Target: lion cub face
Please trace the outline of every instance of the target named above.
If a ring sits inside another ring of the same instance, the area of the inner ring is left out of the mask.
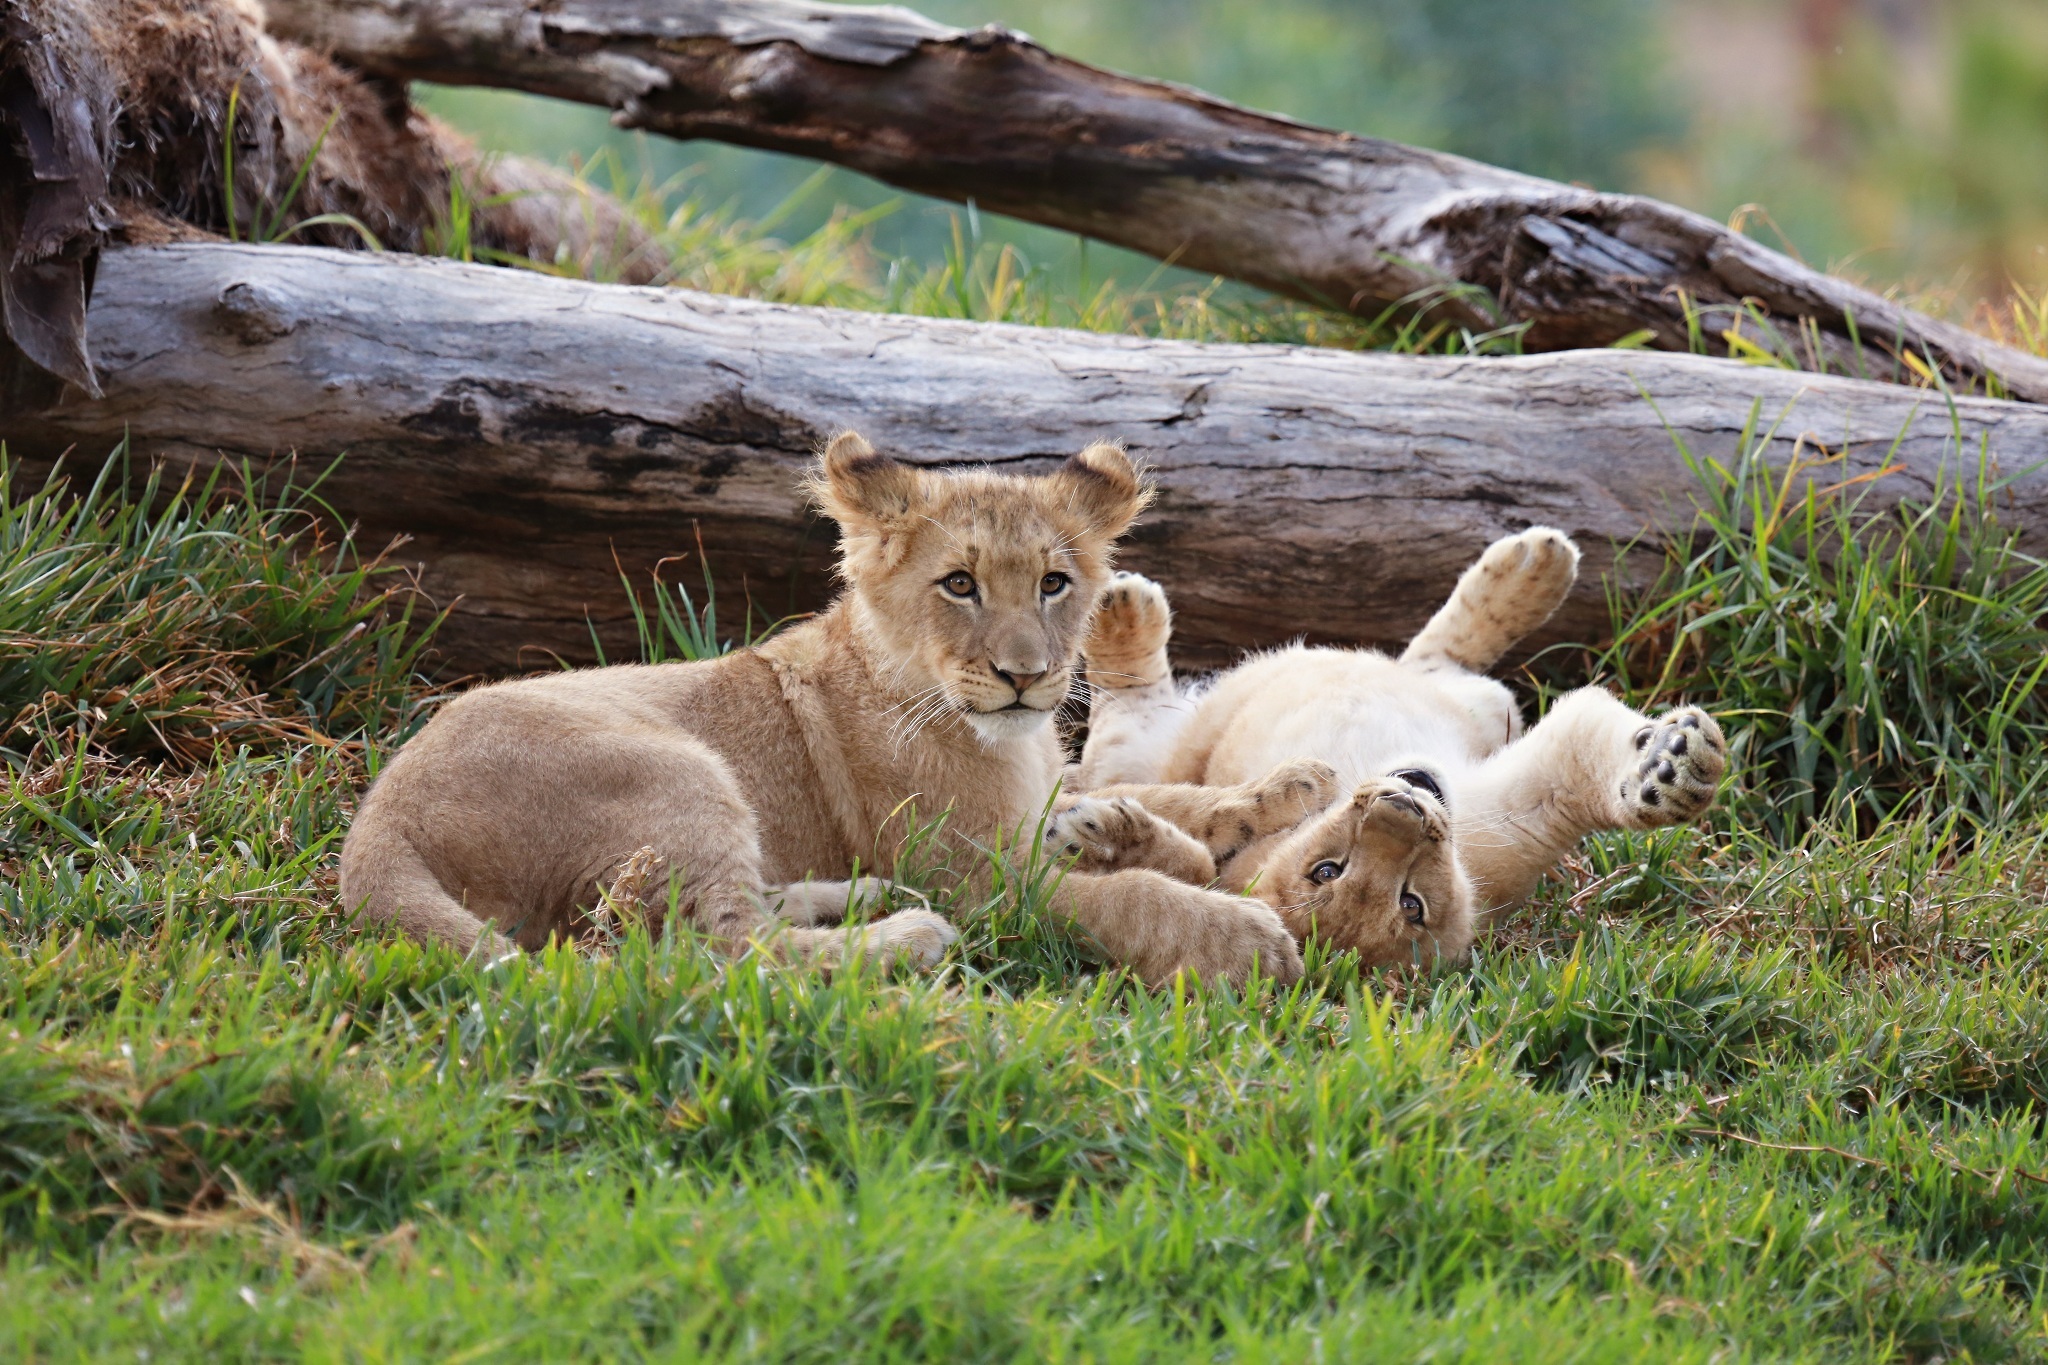
[[[1463,958],[1474,936],[1473,891],[1455,855],[1450,820],[1437,779],[1429,773],[1413,769],[1360,784],[1351,798],[1302,823],[1264,857],[1254,892],[1277,910],[1297,938],[1319,937],[1341,950],[1356,950],[1367,963],[1426,963],[1436,957]]]
[[[1066,696],[1092,605],[1110,572],[1111,548],[1151,496],[1121,448],[1095,444],[1043,478],[978,471],[932,472],[877,454],[860,436],[846,432],[830,443],[809,486],[820,508],[842,527],[841,571],[881,652],[919,701],[911,710],[913,730],[950,712],[970,724],[986,742],[1021,736],[1041,727]]]

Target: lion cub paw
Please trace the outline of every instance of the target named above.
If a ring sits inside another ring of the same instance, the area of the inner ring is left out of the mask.
[[[1726,740],[1714,718],[1695,706],[1676,709],[1637,730],[1631,740],[1635,755],[1624,768],[1617,790],[1632,827],[1651,828],[1685,822],[1705,811],[1712,803],[1717,788],[1728,767]]]
[[[1157,583],[1134,572],[1117,571],[1098,599],[1084,650],[1090,686],[1117,689],[1140,687],[1160,681],[1170,673],[1167,651],[1171,633],[1171,612],[1165,592]]]
[[[1498,593],[1502,605],[1535,614],[1556,609],[1575,583],[1581,552],[1561,530],[1539,526],[1493,542],[1482,555],[1477,567],[1490,598]]]
[[[1237,897],[1234,909],[1217,916],[1219,933],[1208,940],[1189,944],[1187,967],[1205,979],[1243,986],[1255,973],[1284,986],[1299,980],[1304,970],[1299,945],[1276,911],[1256,899]]]
[[[1255,838],[1292,828],[1303,820],[1328,808],[1336,798],[1341,784],[1333,766],[1319,760],[1301,759],[1283,763],[1261,778],[1243,785],[1243,791],[1252,808],[1250,816]]]
[[[871,923],[855,933],[851,952],[872,960],[905,962],[920,968],[935,966],[958,936],[953,926],[936,913],[924,910],[904,910]]]
[[[1184,832],[1153,814],[1131,798],[1082,797],[1048,819],[1044,836],[1045,847],[1054,855],[1073,858],[1074,871],[1098,874],[1133,868],[1147,868],[1190,883],[1203,884],[1215,877],[1215,865],[1205,848]]]

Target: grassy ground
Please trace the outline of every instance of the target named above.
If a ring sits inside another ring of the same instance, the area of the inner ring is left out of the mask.
[[[1704,827],[1597,841],[1469,969],[1424,980],[1315,956],[1300,988],[1145,994],[1039,913],[1053,868],[1025,866],[990,903],[948,903],[942,868],[925,881],[966,932],[930,976],[817,978],[712,959],[685,935],[483,965],[341,924],[331,904],[333,856],[355,791],[434,701],[414,676],[423,623],[286,495],[68,493],[8,484],[0,502],[0,1354],[10,1359],[1072,1359],[1983,1360],[2048,1356],[2048,996],[2043,807],[2031,759],[2048,727],[2048,574],[2010,551],[1984,487],[1956,488],[1916,517],[1861,524],[1851,490],[1788,504],[1775,470],[1700,464],[1703,538],[1648,599],[1615,603],[1618,644],[1544,659],[1534,693],[1590,671],[1651,700],[1683,691],[1714,704],[1737,735],[1745,782]],[[704,621],[673,598],[648,614],[650,653],[706,649]]]

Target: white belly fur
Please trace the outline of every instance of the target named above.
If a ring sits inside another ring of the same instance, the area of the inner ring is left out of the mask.
[[[1377,652],[1297,646],[1253,658],[1222,675],[1198,696],[1194,715],[1178,737],[1182,756],[1209,750],[1201,773],[1176,772],[1214,785],[1253,781],[1291,759],[1317,759],[1332,764],[1345,784],[1353,786],[1406,761],[1426,761],[1456,785],[1466,773],[1520,735],[1522,726],[1511,692],[1495,680],[1467,673],[1407,667]]]

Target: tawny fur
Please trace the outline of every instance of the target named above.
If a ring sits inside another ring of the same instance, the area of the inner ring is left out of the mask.
[[[1374,651],[1297,646],[1251,657],[1198,692],[1183,692],[1166,667],[1171,618],[1162,590],[1136,575],[1119,574],[1106,592],[1087,647],[1094,704],[1078,785],[1112,794],[1128,783],[1240,784],[1289,761],[1318,760],[1331,766],[1334,788],[1354,795],[1289,832],[1216,860],[1223,886],[1245,888],[1276,906],[1298,936],[1313,931],[1378,962],[1466,952],[1476,923],[1512,908],[1586,835],[1602,829],[1649,828],[1686,821],[1705,811],[1727,766],[1725,739],[1710,715],[1688,706],[1651,720],[1597,687],[1562,697],[1527,735],[1509,689],[1479,673],[1553,613],[1575,581],[1578,552],[1561,532],[1538,527],[1496,543],[1463,575],[1451,598],[1397,660]],[[1309,874],[1328,862],[1342,870],[1324,883]],[[1198,836],[1166,808],[1151,813]]]
[[[730,950],[759,942],[778,955],[830,959],[850,950],[936,958],[952,931],[928,911],[903,911],[851,933],[822,927],[863,892],[845,883],[856,865],[888,878],[910,817],[950,811],[944,833],[968,865],[987,867],[980,850],[1027,833],[1059,786],[1063,754],[1050,718],[1067,693],[1092,606],[1109,573],[1112,546],[1150,496],[1122,450],[1097,444],[1046,477],[924,471],[877,454],[850,433],[831,442],[811,486],[819,506],[840,525],[844,593],[828,611],[755,647],[707,662],[586,670],[482,688],[454,700],[398,754],[366,797],[341,854],[344,906],[422,937],[493,951],[575,933],[599,889],[666,869],[659,895],[635,884],[631,896],[657,918],[670,903]],[[1182,970],[1236,981],[1262,969],[1288,979],[1301,967],[1294,941],[1270,907],[1144,870],[1066,874],[1056,902],[1111,958],[1160,983]]]

